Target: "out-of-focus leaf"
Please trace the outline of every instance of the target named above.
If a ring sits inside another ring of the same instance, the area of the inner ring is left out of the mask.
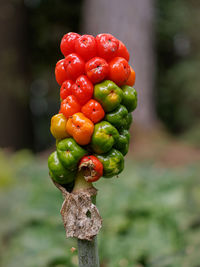
[[[103,218],[103,226],[99,235],[99,249],[101,261],[109,267],[126,266],[131,267],[140,264],[144,266],[157,267],[197,266],[200,261],[198,250],[200,246],[200,215],[199,211],[200,201],[199,165],[187,166],[181,169],[172,169],[156,166],[149,162],[134,163],[127,160],[125,171],[117,178],[106,180],[102,178],[95,184],[98,189],[97,203],[100,213]],[[77,247],[74,239],[65,240],[65,232],[59,211],[62,203],[62,196],[49,179],[46,161],[32,157],[23,163],[23,154],[9,157],[9,164],[14,171],[12,178],[14,182],[9,187],[1,188],[0,201],[0,211],[1,215],[0,226],[0,263],[3,267],[66,266],[72,267],[77,266],[77,251],[73,254],[69,251],[72,246]],[[4,155],[4,161],[8,158]]]

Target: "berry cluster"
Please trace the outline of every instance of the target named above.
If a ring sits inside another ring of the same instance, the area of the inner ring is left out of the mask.
[[[137,94],[133,86],[135,82],[135,73],[133,69],[129,64],[129,53],[125,45],[119,40],[110,34],[100,34],[95,37],[91,35],[81,35],[70,32],[63,36],[60,46],[61,51],[65,58],[57,62],[55,70],[56,79],[60,87],[60,99],[61,101],[59,113],[52,117],[51,122],[51,133],[56,138],[57,150],[49,156],[48,164],[51,178],[58,183],[66,185],[72,185],[76,176],[77,171],[84,170],[84,177],[86,181],[91,182],[97,181],[101,176],[108,177],[108,178],[118,174],[124,169],[124,157],[128,151],[129,141],[130,137],[129,130],[132,119],[131,112],[137,107]]]

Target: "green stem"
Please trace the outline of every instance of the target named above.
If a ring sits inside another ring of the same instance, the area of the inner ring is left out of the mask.
[[[79,267],[99,267],[98,247],[97,244],[97,237],[95,237],[92,241],[82,240],[78,239],[78,251],[79,263]]]
[[[98,253],[97,238],[96,235],[92,241],[83,240],[79,239],[77,240],[78,244],[78,251],[79,263],[79,267],[99,267],[99,258]],[[75,182],[75,184],[72,193],[76,193],[83,190],[88,189],[93,187],[92,183],[90,183],[85,180],[82,172],[78,172]],[[95,205],[96,201],[96,196],[92,196],[92,201]]]
[[[92,188],[93,186],[91,182],[90,183],[85,180],[82,172],[78,172],[75,182],[75,183],[72,193],[73,193],[87,189]]]

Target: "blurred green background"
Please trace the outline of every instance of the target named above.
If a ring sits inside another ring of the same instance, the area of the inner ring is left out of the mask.
[[[0,5],[0,120],[1,121],[0,142],[0,267],[51,267],[78,266],[77,250],[72,253],[70,247],[77,247],[75,239],[66,239],[59,211],[62,203],[62,196],[48,178],[47,157],[54,148],[54,141],[49,132],[50,117],[57,112],[59,104],[59,88],[54,77],[54,66],[62,56],[59,50],[60,40],[65,33],[71,31],[95,34],[109,31],[126,43],[130,52],[131,62],[136,71],[136,87],[139,97],[138,109],[134,114],[134,123],[131,129],[132,139],[129,152],[126,158],[126,169],[117,179],[102,179],[95,184],[99,190],[97,204],[103,219],[103,227],[99,235],[99,250],[102,267],[200,267],[200,181],[199,177],[200,169],[199,163],[200,157],[200,77],[199,73],[200,43],[199,33],[200,19],[199,15],[200,5],[199,1],[173,0],[164,1],[143,0],[139,1],[135,0],[77,0],[71,1],[57,0],[1,0]]]

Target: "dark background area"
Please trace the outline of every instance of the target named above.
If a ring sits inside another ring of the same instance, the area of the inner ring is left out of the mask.
[[[81,6],[81,1],[75,1],[71,2],[65,1],[51,1],[1,1],[1,18],[2,22],[0,28],[2,38],[1,43],[1,51],[2,57],[0,69],[1,83],[1,113],[1,120],[3,125],[0,136],[1,142],[0,146],[14,149],[29,148],[37,152],[48,148],[53,141],[49,131],[49,124],[51,116],[57,112],[59,104],[59,87],[56,83],[54,76],[54,68],[56,63],[62,56],[59,47],[60,41],[64,33],[70,31],[79,31]]]

